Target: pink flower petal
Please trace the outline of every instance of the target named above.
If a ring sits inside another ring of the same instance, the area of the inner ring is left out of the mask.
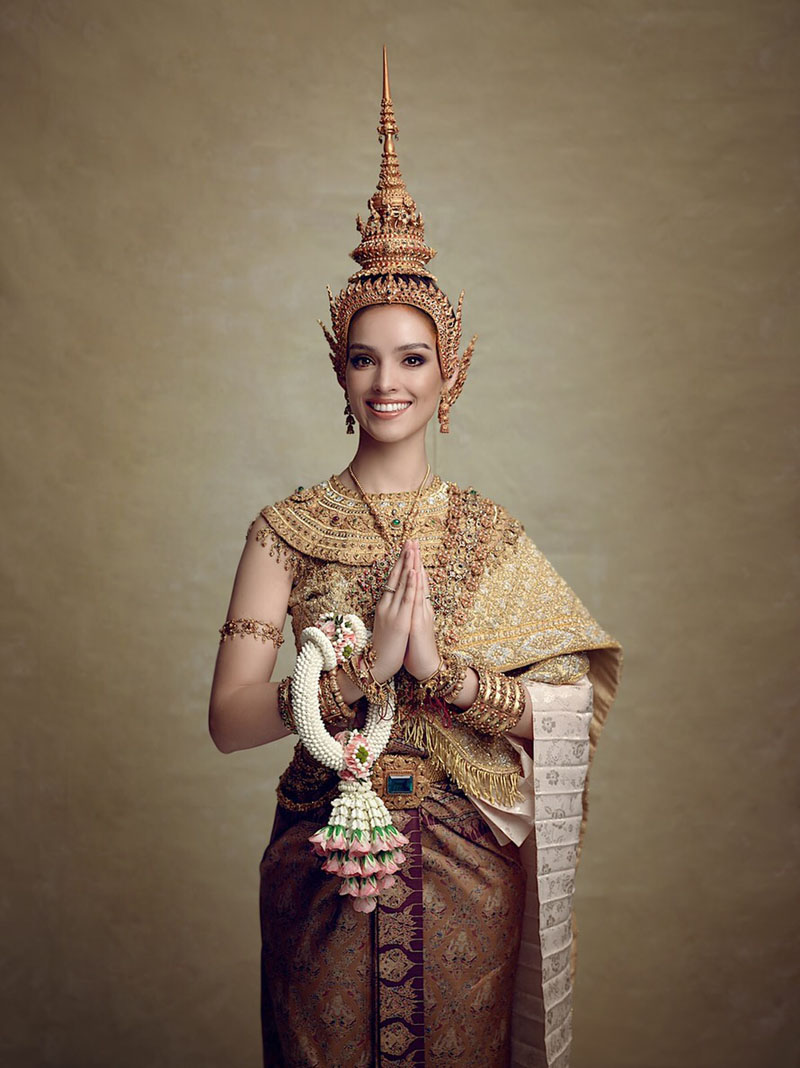
[[[359,840],[357,839],[350,843],[349,849],[350,855],[354,857],[360,857],[371,853],[371,849],[369,843],[365,840]]]
[[[371,913],[376,907],[377,901],[375,897],[369,898],[354,898],[352,902],[352,906],[355,911],[361,913]]]

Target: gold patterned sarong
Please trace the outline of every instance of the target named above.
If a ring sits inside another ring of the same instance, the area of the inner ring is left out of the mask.
[[[525,889],[525,872],[514,845],[500,846],[469,800],[458,790],[434,787],[419,809],[394,812],[395,823],[412,841],[396,886],[384,892],[374,914],[355,913],[348,899],[339,895],[338,881],[324,873],[306,841],[322,821],[322,813],[293,815],[279,809],[273,837],[261,863],[262,993],[264,1064],[273,1068],[320,1068],[427,1065],[431,1068],[504,1068],[509,1064],[511,1008]]]

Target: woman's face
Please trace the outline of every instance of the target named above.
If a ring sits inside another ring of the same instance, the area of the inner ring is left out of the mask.
[[[423,430],[436,411],[444,382],[438,360],[435,325],[425,313],[409,305],[373,305],[358,312],[350,322],[346,376],[347,395],[355,418],[363,430],[377,441],[396,443]]]

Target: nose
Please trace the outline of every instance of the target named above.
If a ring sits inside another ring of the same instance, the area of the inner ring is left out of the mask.
[[[373,384],[374,391],[384,394],[386,394],[396,391],[396,385],[394,380],[396,375],[396,370],[393,361],[384,360],[377,364]]]

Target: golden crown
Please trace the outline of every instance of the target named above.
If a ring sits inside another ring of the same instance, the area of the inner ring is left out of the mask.
[[[458,372],[454,382],[443,391],[439,414],[441,431],[447,433],[449,408],[461,392],[476,341],[474,336],[460,359],[458,352],[461,339],[462,291],[455,310],[426,266],[436,252],[425,243],[423,218],[407,189],[399,167],[395,144],[398,132],[390,90],[386,49],[384,45],[383,54],[383,88],[378,133],[383,149],[377,189],[368,202],[369,215],[366,222],[358,215],[355,223],[362,240],[350,256],[361,266],[335,298],[328,286],[332,333],[320,322],[330,347],[331,359],[340,384],[344,389],[349,326],[353,315],[362,308],[378,304],[393,303],[411,305],[427,313],[436,325],[439,359],[443,378],[449,379]]]

